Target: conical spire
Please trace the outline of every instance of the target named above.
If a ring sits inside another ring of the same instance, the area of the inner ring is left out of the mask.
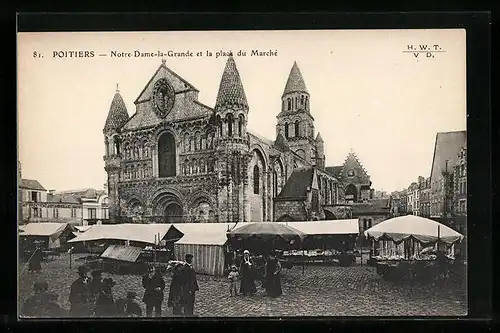
[[[295,92],[303,92],[308,93],[305,83],[299,68],[296,62],[294,62],[287,81],[283,94],[284,95]]]
[[[124,101],[120,93],[117,84],[117,90],[112,101],[106,121],[104,131],[114,131],[120,128],[128,121],[129,117]]]
[[[318,133],[316,138],[316,142],[324,142],[319,132]]]
[[[239,73],[234,60],[232,56],[230,56],[227,61],[221,80],[215,107],[219,107],[225,105],[235,105],[239,106],[248,107],[248,105],[246,97]]]

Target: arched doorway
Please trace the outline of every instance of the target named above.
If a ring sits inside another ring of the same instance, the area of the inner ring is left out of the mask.
[[[171,177],[176,175],[176,152],[175,139],[173,135],[168,132],[164,132],[160,137],[158,143],[158,157],[159,177]]]
[[[349,184],[346,188],[345,193],[345,200],[348,202],[357,202],[358,197],[356,188],[353,184]]]
[[[265,172],[267,168],[263,154],[258,149],[254,149],[252,158],[249,166],[251,171],[249,174],[249,184],[251,184],[250,215],[250,221],[255,222],[266,221],[266,199],[265,201],[266,185],[267,180]]]
[[[169,192],[163,192],[158,195],[153,199],[152,203],[154,216],[162,223],[182,223],[184,220],[184,210],[182,206],[181,201],[178,196],[173,193]]]

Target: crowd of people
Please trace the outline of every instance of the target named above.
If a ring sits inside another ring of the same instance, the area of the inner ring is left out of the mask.
[[[93,317],[143,317],[143,312],[137,300],[137,293],[133,291],[128,291],[125,298],[115,300],[113,288],[117,283],[110,277],[103,278],[103,271],[99,269],[91,271],[85,266],[79,266],[78,271],[78,278],[71,284],[69,298],[70,308],[68,313],[57,304],[58,295],[48,292],[48,284],[44,281],[37,281],[34,285],[34,295],[27,299],[22,308],[22,315],[28,317]],[[228,276],[231,296],[241,295],[246,296],[255,295],[257,291],[256,281],[262,281],[261,287],[265,289],[268,296],[275,297],[282,295],[280,275],[282,267],[275,252],[271,252],[262,265],[250,256],[250,252],[246,249],[238,265],[232,265]],[[184,261],[173,261],[169,267],[172,272],[172,277],[167,300],[167,307],[172,308],[173,316],[194,316],[195,295],[199,288],[195,271],[192,264],[194,255],[187,254]],[[145,317],[161,317],[164,298],[165,281],[161,273],[154,265],[149,265],[147,274],[142,277],[142,286],[144,290],[142,301],[145,305]]]
[[[78,271],[78,278],[71,284],[69,298],[70,308],[68,313],[57,304],[58,295],[48,292],[48,283],[44,281],[37,281],[34,285],[34,295],[27,298],[21,309],[22,316],[27,317],[84,317],[143,317],[143,312],[137,300],[137,293],[133,291],[127,292],[126,298],[115,300],[113,288],[117,283],[110,277],[102,278],[103,271],[98,269],[91,272],[86,266],[79,266]],[[168,307],[172,307],[174,315],[185,316],[194,316],[195,293],[199,290],[195,271],[192,265],[193,255],[187,254],[184,262],[178,262],[172,267],[173,275],[168,298]],[[164,298],[165,281],[162,275],[152,264],[148,269],[148,273],[143,276],[142,283],[144,294],[142,300],[145,304],[147,317],[158,317],[162,316],[162,306]]]
[[[270,253],[263,266],[263,272],[256,266],[258,266],[254,259],[250,256],[250,252],[245,250],[239,266],[232,265],[231,270],[228,275],[228,278],[230,282],[230,295],[234,296],[238,295],[237,288],[237,282],[240,281],[239,294],[246,296],[249,295],[253,295],[257,293],[257,287],[255,281],[258,280],[262,281],[262,286],[266,291],[268,296],[273,297],[277,297],[282,295],[282,291],[280,274],[282,269],[282,267],[275,252]]]

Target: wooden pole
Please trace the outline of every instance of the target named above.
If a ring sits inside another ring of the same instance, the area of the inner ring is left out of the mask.
[[[69,261],[70,259],[69,267],[71,270],[72,266],[72,250],[70,247],[70,249],[69,256],[70,254],[69,259],[70,257]]]
[[[302,274],[304,274],[305,270],[305,261],[304,263],[305,259],[305,252],[303,247],[303,252],[302,267]]]
[[[437,239],[437,250],[439,253],[440,247],[440,227],[438,224]]]

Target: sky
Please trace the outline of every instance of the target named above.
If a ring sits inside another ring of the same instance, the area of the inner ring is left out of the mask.
[[[315,121],[315,130],[320,132],[325,142],[326,165],[341,165],[350,151],[354,151],[370,176],[373,189],[391,191],[404,189],[419,176],[429,177],[436,133],[466,129],[465,30],[388,30],[177,32],[124,33],[120,32],[66,33],[19,33],[18,38],[18,146],[23,178],[36,179],[47,189],[61,190],[87,188],[102,189],[106,179],[104,168],[104,137],[102,131],[117,84],[131,117],[135,111],[134,101],[165,58],[168,67],[199,89],[199,101],[213,108],[227,56],[216,54],[232,51],[241,77],[249,105],[248,129],[272,140],[276,137],[276,117],[281,107],[281,96],[294,60],[298,64],[310,95],[310,109]],[[135,49],[141,52],[192,52],[194,57],[133,57]],[[427,53],[402,52],[412,45],[416,48],[425,45],[439,45],[440,51],[427,58]],[[59,51],[94,51],[94,57],[53,57]],[[250,56],[252,50],[277,52],[271,56]],[[131,57],[110,57],[112,51],[132,53]],[[246,56],[238,56],[238,50],[246,51]]]

